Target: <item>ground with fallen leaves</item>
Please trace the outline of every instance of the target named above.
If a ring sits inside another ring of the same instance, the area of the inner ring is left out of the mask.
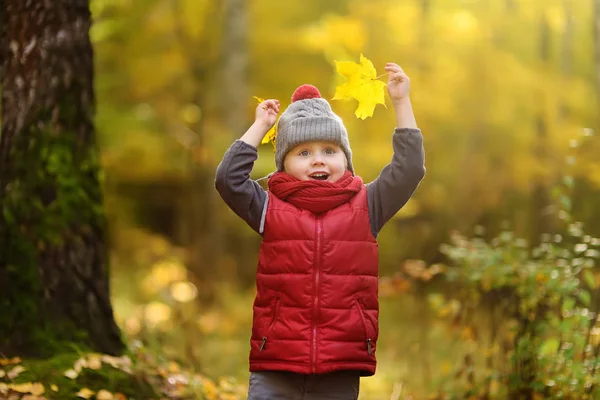
[[[143,399],[178,399],[235,400],[245,398],[247,388],[238,384],[231,378],[211,379],[203,375],[182,369],[176,362],[159,359],[145,352],[142,347],[135,352],[119,357],[96,353],[64,354],[45,360],[23,360],[19,358],[0,358],[0,400],[11,400],[78,399],[114,400]]]

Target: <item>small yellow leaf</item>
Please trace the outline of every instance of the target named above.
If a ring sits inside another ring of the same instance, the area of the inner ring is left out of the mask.
[[[26,370],[24,367],[20,366],[15,366],[9,373],[8,371],[7,377],[12,380],[14,379],[20,374]]]
[[[5,394],[7,393],[9,389],[7,384],[5,383],[0,383],[0,392],[1,394]]]
[[[32,389],[33,386],[31,382],[27,382],[29,383],[17,384],[10,384],[9,383],[8,388],[16,392],[25,394],[26,393],[30,393]]]
[[[103,355],[101,358],[102,362],[110,365],[115,368],[117,368],[119,367],[119,363],[118,358],[111,356],[107,355]]]
[[[83,388],[78,392],[77,391],[76,396],[86,399],[88,399],[96,393],[87,388]]]
[[[335,100],[349,100],[354,99],[358,101],[358,106],[355,112],[356,116],[364,120],[367,117],[371,117],[377,104],[381,104],[385,106],[385,95],[384,91],[385,83],[377,79],[376,71],[371,61],[361,54],[359,64],[352,62],[345,61],[343,62],[335,61],[337,72],[349,80],[336,88],[336,92],[333,98]]]
[[[203,382],[202,390],[207,399],[211,400],[215,400],[217,397],[217,387],[211,380],[207,379]]]
[[[275,123],[273,127],[268,131],[264,137],[261,142],[261,144],[265,144],[272,143],[274,151],[276,150],[276,143],[277,127],[277,123]],[[259,104],[266,100],[264,99],[256,96],[252,96],[258,101]]]
[[[102,365],[102,363],[100,358],[101,357],[93,355],[95,356],[89,356],[87,362],[87,367],[93,370],[97,370],[101,369]]]
[[[53,391],[57,392],[59,389],[57,385],[53,384],[50,387],[52,391]]]
[[[168,365],[169,371],[172,373],[179,373],[181,369],[179,365],[179,364],[175,363],[177,362],[171,361]]]
[[[113,394],[110,392],[106,390],[99,390],[96,396],[96,400],[113,400],[114,398]]]
[[[266,134],[262,141],[261,140],[261,144],[265,144],[272,143],[275,152],[276,146],[277,127],[276,123]]]
[[[43,394],[45,392],[45,388],[43,384],[39,383],[33,383],[32,387],[30,391],[33,395],[39,396]]]
[[[74,369],[77,373],[80,373],[82,369],[87,367],[87,360],[83,357],[75,361],[73,370]]]
[[[2,378],[6,376],[6,372],[5,371],[0,369],[0,378]]]
[[[15,357],[10,359],[6,358],[0,358],[0,365],[7,365],[14,364],[18,364],[22,361],[21,358],[17,357]]]
[[[64,373],[64,377],[65,376],[71,379],[76,379],[78,375],[78,374],[75,370],[71,369],[69,369]]]

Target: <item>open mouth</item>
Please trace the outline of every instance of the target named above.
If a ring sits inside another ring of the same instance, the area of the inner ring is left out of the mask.
[[[329,174],[321,172],[320,172],[309,175],[309,176],[311,179],[323,181],[327,180],[329,178]]]

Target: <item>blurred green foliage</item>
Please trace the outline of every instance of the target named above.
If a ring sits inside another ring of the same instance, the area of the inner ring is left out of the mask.
[[[256,104],[252,96],[280,99],[284,107],[296,86],[312,82],[329,100],[343,78],[335,74],[334,60],[358,61],[360,52],[372,60],[380,74],[386,61],[398,62],[411,78],[411,94],[416,116],[425,138],[427,176],[412,199],[384,229],[379,237],[382,305],[380,359],[377,376],[363,380],[361,399],[392,397],[455,396],[514,393],[525,386],[539,394],[583,394],[597,378],[589,375],[596,358],[588,353],[586,343],[597,347],[594,315],[597,300],[593,289],[584,285],[598,281],[596,268],[577,264],[587,236],[600,237],[600,212],[595,202],[600,194],[600,141],[590,134],[600,127],[600,66],[595,58],[593,1],[540,0],[438,1],[345,0],[304,2],[189,0],[93,0],[93,37],[96,59],[97,128],[105,173],[105,191],[111,230],[113,300],[120,325],[129,337],[215,378],[232,375],[243,382],[247,377],[247,353],[255,262],[260,238],[222,203],[213,189],[214,171],[225,150],[251,124]],[[395,124],[392,108],[377,108],[372,119],[357,120],[353,103],[330,101],[348,128],[357,171],[368,183],[391,158],[391,134]],[[253,177],[263,177],[275,169],[271,145],[261,146]],[[579,220],[587,232],[576,243],[566,239]]]

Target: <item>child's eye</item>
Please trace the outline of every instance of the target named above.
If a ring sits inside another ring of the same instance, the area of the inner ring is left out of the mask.
[[[331,148],[327,148],[325,151],[326,154],[334,154],[335,152],[335,150]]]
[[[310,153],[306,150],[302,151],[299,153],[299,155],[304,156],[308,156],[309,154]]]

